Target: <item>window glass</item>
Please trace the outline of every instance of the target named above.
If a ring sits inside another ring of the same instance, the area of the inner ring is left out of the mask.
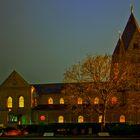
[[[60,98],[60,104],[64,104],[64,99],[62,98]]]
[[[99,115],[99,123],[103,122],[102,121],[102,115]]]
[[[94,104],[99,104],[99,98],[97,97],[95,97],[94,102]]]
[[[84,117],[82,116],[78,116],[78,123],[83,123],[84,121]]]
[[[45,115],[41,115],[40,118],[41,121],[45,121],[46,120],[46,116]]]
[[[53,104],[53,99],[50,97],[48,100],[48,104]]]
[[[8,108],[12,108],[12,97],[10,95],[7,99],[7,106]]]
[[[111,102],[113,105],[117,104],[118,99],[116,98],[118,97],[113,96],[111,100]]]
[[[63,123],[64,121],[64,117],[63,116],[59,116],[58,119],[58,123]]]
[[[8,121],[11,122],[18,122],[18,116],[13,114],[9,114],[9,116]]]
[[[120,117],[120,123],[125,123],[125,117],[126,116],[122,115]]]
[[[19,98],[19,107],[23,108],[24,106],[24,98],[25,97],[21,96]]]
[[[79,97],[77,103],[79,104],[83,104],[83,102],[82,98]]]

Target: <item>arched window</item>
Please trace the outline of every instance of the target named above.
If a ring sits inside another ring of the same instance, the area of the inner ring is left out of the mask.
[[[82,116],[78,116],[78,123],[83,123],[84,121],[84,117]]]
[[[102,121],[102,115],[99,115],[99,123],[103,122]]]
[[[48,100],[48,104],[53,104],[53,99],[50,97]]]
[[[13,104],[12,103],[12,97],[10,95],[7,99],[7,106],[8,108],[12,108]]]
[[[118,97],[114,96],[111,98],[111,102],[113,105],[117,104],[118,99],[116,98]]]
[[[126,116],[122,115],[120,117],[120,123],[125,123],[125,117]]]
[[[60,104],[64,104],[64,99],[62,98],[60,98]]]
[[[83,104],[83,102],[82,98],[79,97],[77,101],[78,104]]]
[[[99,98],[97,97],[95,97],[94,102],[94,104],[99,104]]]
[[[25,97],[21,96],[19,98],[19,107],[22,108],[24,107],[24,98]]]
[[[64,123],[64,117],[62,115],[58,117],[58,123]]]

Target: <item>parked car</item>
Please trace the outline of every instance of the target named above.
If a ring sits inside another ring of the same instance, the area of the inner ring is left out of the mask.
[[[17,129],[13,127],[9,127],[5,128],[3,135],[4,136],[17,136],[21,135],[21,130],[19,129]]]

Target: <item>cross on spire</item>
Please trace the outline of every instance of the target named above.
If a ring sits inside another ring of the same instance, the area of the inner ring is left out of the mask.
[[[133,0],[132,1],[130,5],[130,12],[133,13],[134,7]]]

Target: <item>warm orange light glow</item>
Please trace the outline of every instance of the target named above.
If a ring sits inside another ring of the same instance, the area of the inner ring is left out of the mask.
[[[43,115],[41,115],[40,118],[41,121],[45,121],[46,119],[47,118]]]
[[[35,89],[32,85],[31,89],[31,93],[33,93]]]
[[[12,103],[12,97],[10,95],[7,99],[7,106],[8,108],[12,108],[13,104]]]
[[[83,104],[83,102],[82,98],[79,97],[77,103],[79,104]]]
[[[78,123],[83,123],[84,121],[84,117],[82,116],[78,116]]]
[[[62,98],[60,98],[60,104],[64,104],[64,99]]]
[[[125,117],[126,116],[122,115],[120,117],[120,123],[125,123]]]
[[[58,119],[58,123],[64,123],[64,117],[63,116],[59,116]]]
[[[111,100],[111,101],[113,105],[117,104],[118,99],[116,98],[118,97],[113,96]]]
[[[103,122],[102,121],[102,115],[100,115],[99,118],[99,123]]]
[[[99,104],[99,98],[97,97],[95,97],[94,102],[94,104]]]
[[[23,108],[24,106],[24,98],[25,97],[21,96],[19,98],[19,107]]]
[[[53,104],[53,99],[50,97],[48,100],[48,104]]]

